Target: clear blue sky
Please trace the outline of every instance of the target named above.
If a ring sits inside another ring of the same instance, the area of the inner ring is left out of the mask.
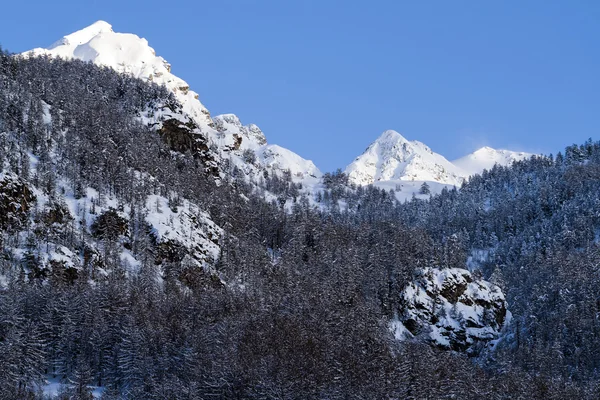
[[[101,18],[111,23],[115,31],[135,33],[148,39],[150,45],[173,65],[172,71],[190,84],[213,115],[234,112],[246,123],[254,122],[264,130],[270,143],[282,145],[314,161],[324,172],[345,166],[385,129],[395,129],[409,139],[418,139],[452,160],[484,145],[536,152],[555,153],[571,143],[600,138],[600,1],[447,1],[257,0],[165,1],[61,0],[57,1],[10,1],[0,7],[0,46],[15,53],[46,45]]]

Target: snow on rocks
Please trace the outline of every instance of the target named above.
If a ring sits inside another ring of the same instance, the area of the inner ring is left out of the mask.
[[[15,174],[0,173],[0,228],[5,229],[10,229],[21,226],[27,216],[27,212],[31,209],[36,199],[34,193],[26,183]]]
[[[233,138],[233,135],[240,135],[247,140],[242,141],[243,149],[249,148],[254,149],[267,143],[266,137],[259,127],[253,124],[250,124],[246,126],[242,125],[240,119],[234,114],[224,114],[213,117],[213,120],[216,130],[221,133],[229,133]]]
[[[415,280],[406,287],[401,296],[398,316],[390,322],[390,329],[397,339],[402,340],[413,336],[421,338],[441,348],[465,352],[474,356],[488,343],[497,339],[508,318],[507,305],[503,294],[498,287],[480,279],[475,279],[469,271],[455,268],[447,269],[424,268],[419,273]]]
[[[219,241],[222,235],[222,230],[210,218],[208,214],[200,210],[198,206],[184,199],[182,200],[180,205],[169,204],[168,199],[157,195],[152,195],[147,198],[146,205],[147,213],[146,220],[152,228],[152,233],[159,244],[172,244],[183,247],[197,265],[207,267],[217,259],[219,254]]]

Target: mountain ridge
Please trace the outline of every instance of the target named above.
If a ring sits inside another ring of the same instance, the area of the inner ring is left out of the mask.
[[[511,165],[515,161],[519,161],[530,157],[534,154],[524,152],[520,152],[502,149],[495,149],[485,145],[474,152],[460,158],[452,161],[453,164],[457,166],[470,175],[480,173],[485,169],[491,169],[496,164],[503,166]]]
[[[314,163],[288,149],[268,143],[265,134],[254,124],[243,125],[235,114],[224,114],[211,117],[210,113],[200,100],[198,93],[191,90],[187,82],[171,73],[171,65],[150,47],[147,40],[134,34],[115,32],[110,23],[100,20],[80,30],[64,36],[46,48],[36,48],[22,54],[35,56],[44,55],[93,62],[142,79],[165,85],[182,105],[182,113],[193,120],[199,134],[206,137],[207,147],[213,151],[217,166],[226,162],[244,172],[247,180],[257,183],[265,171],[281,175],[288,170],[292,173],[292,181],[305,185],[305,192],[312,194],[321,187],[318,183],[323,174]],[[472,175],[490,168],[495,164],[508,165],[514,161],[532,156],[527,153],[493,149],[485,147],[451,162],[442,155],[434,152],[425,144],[417,140],[409,141],[395,130],[386,130],[360,155],[346,167],[345,171],[349,177],[349,182],[359,186],[383,182],[431,182],[440,183],[434,188],[440,188],[446,185],[459,186]],[[177,119],[186,119],[180,115],[168,115]]]

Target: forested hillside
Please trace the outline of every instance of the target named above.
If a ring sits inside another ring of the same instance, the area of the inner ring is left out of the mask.
[[[0,399],[45,398],[86,399],[101,395],[103,399],[225,398],[428,399],[458,398],[551,399],[598,398],[600,311],[597,235],[599,215],[600,143],[569,147],[564,155],[520,161],[508,168],[495,167],[458,188],[424,200],[397,203],[394,194],[377,188],[349,186],[344,173],[325,174],[323,192],[303,195],[289,173],[265,173],[258,187],[249,183],[242,174],[222,175],[200,130],[187,119],[175,97],[167,89],[93,64],[42,57],[23,58],[0,53],[0,371]],[[48,383],[61,384],[53,393]]]

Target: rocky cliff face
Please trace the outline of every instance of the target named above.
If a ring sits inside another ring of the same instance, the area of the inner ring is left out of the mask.
[[[498,338],[503,327],[511,319],[504,296],[498,287],[480,279],[475,279],[469,271],[461,269],[443,269],[425,268],[403,292],[397,317],[391,323],[391,328],[396,337],[401,340],[413,337],[419,337],[440,348],[464,352],[474,355],[491,342]]]

